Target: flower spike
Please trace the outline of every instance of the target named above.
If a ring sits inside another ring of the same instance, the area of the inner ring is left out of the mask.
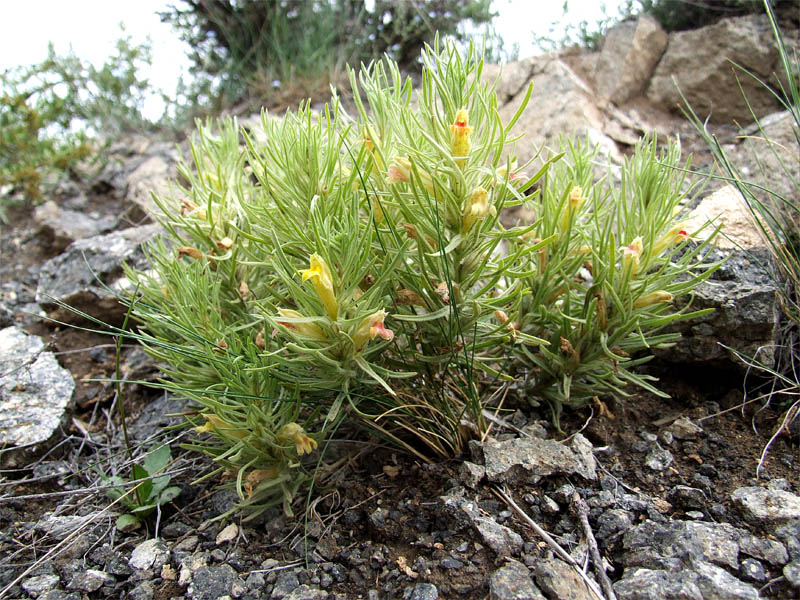
[[[311,280],[331,320],[336,321],[338,317],[338,303],[335,296],[333,281],[329,267],[320,255],[313,253],[310,258],[310,266],[308,269],[301,271],[303,281]]]

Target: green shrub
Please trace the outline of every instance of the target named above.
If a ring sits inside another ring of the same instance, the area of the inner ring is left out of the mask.
[[[366,62],[387,53],[405,67],[412,66],[424,44],[437,33],[459,35],[458,26],[465,19],[477,24],[488,23],[492,18],[489,0],[471,0],[464,2],[449,0],[408,0],[398,1],[377,0],[369,10],[363,0],[348,0],[335,2],[331,0],[226,0],[208,3],[184,1],[182,6],[173,6],[160,14],[163,21],[171,23],[192,49],[190,56],[199,94],[218,99],[223,104],[251,97],[261,101],[294,102],[298,96],[328,94],[329,83],[337,80],[347,62]]]
[[[97,154],[104,139],[135,131],[151,131],[162,124],[151,123],[141,114],[144,99],[150,88],[149,83],[138,74],[150,64],[151,58],[149,45],[135,46],[128,38],[117,41],[116,51],[101,68],[97,68],[72,54],[57,56],[51,45],[46,60],[36,65],[6,70],[0,76],[0,186],[8,185],[29,200],[35,201],[60,178],[67,177],[80,163],[88,164],[88,158]]]
[[[487,433],[486,409],[498,409],[492,395],[514,380],[524,382],[527,395],[550,404],[556,419],[563,405],[579,405],[599,393],[623,393],[628,382],[653,390],[651,383],[631,369],[648,358],[636,352],[678,340],[660,328],[693,315],[673,310],[671,298],[688,292],[714,270],[683,228],[679,202],[683,197],[677,145],[658,152],[653,139],[641,143],[617,186],[594,170],[595,154],[584,144],[574,144],[547,159],[534,175],[515,162],[513,128],[531,94],[508,124],[500,120],[494,85],[481,81],[482,59],[472,46],[463,57],[452,42],[424,51],[421,88],[413,101],[411,83],[388,58],[351,74],[356,111],[345,115],[335,98],[319,116],[307,104],[279,119],[263,113],[261,132],[243,133],[231,119],[202,125],[193,140],[192,163],[183,163],[176,195],[157,198],[166,235],[149,246],[151,270],[126,272],[138,291],[128,299],[143,329],[136,335],[166,367],[166,388],[197,405],[187,418],[199,435],[192,447],[211,456],[226,471],[244,506],[256,513],[281,502],[289,512],[293,496],[313,479],[308,455],[350,424],[359,424],[427,459],[460,453],[469,439]],[[499,216],[521,204],[535,212],[534,222],[505,228]]]

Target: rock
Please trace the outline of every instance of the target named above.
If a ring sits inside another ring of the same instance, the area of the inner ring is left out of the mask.
[[[468,487],[474,489],[478,486],[480,482],[485,476],[485,468],[468,461],[464,461],[459,468],[459,478],[462,483]]]
[[[482,541],[500,556],[505,557],[511,556],[520,552],[524,544],[521,536],[509,528],[496,522],[492,518],[482,515],[477,506],[476,502],[472,501],[465,497],[463,488],[459,488],[447,496],[442,497],[445,512],[453,521],[456,528],[462,530],[471,527],[481,536]]]
[[[789,555],[784,544],[773,539],[761,538],[740,530],[742,534],[737,541],[741,552],[752,557],[762,560],[776,566],[784,565],[789,559]]]
[[[794,494],[781,490],[774,490],[758,487],[745,487],[736,489],[731,496],[735,504],[740,508],[747,519],[755,523],[765,522],[771,524],[781,524],[794,519],[800,519],[800,498]]]
[[[34,220],[40,225],[41,233],[49,240],[50,250],[57,253],[62,251],[71,243],[77,240],[96,236],[110,231],[116,227],[119,218],[112,216],[101,217],[97,215],[86,214],[85,212],[66,209],[61,207],[54,201],[50,200],[36,207],[34,211]]]
[[[702,490],[688,486],[678,485],[671,489],[667,495],[667,500],[674,506],[679,506],[688,509],[703,509],[708,502],[708,498]]]
[[[650,101],[666,109],[676,111],[683,105],[679,89],[702,120],[710,114],[712,122],[749,121],[751,117],[744,95],[757,116],[763,116],[778,109],[778,102],[770,90],[732,66],[731,60],[765,81],[773,81],[773,72],[777,70],[778,55],[769,23],[765,15],[754,15],[737,18],[725,19],[707,27],[670,34],[668,46],[654,73],[646,94]]]
[[[648,520],[626,532],[623,539],[624,556],[623,561],[625,565],[630,567],[641,566],[646,567],[675,568],[684,563],[688,564],[695,559],[734,569],[739,567],[739,546],[737,541],[745,532],[727,524],[714,524],[701,522],[675,521],[661,524]]]
[[[634,524],[634,514],[626,510],[614,508],[604,512],[597,518],[597,528],[595,534],[598,540],[607,544],[610,537],[622,532],[626,531]]]
[[[136,546],[132,552],[129,561],[129,565],[135,569],[142,570],[152,568],[158,570],[169,561],[169,549],[162,540],[155,538],[143,542]]]
[[[170,191],[171,181],[178,175],[174,166],[178,157],[173,154],[171,160],[161,154],[155,154],[147,157],[134,168],[125,181],[125,200],[138,206],[144,214],[152,214],[158,210],[152,198],[152,194],[161,195],[167,195]]]
[[[64,416],[65,411],[71,400],[75,385],[70,372],[59,365],[53,353],[44,351],[44,344],[40,338],[28,335],[16,326],[0,330],[0,427],[0,446],[26,446],[40,444],[50,439],[57,430]]]
[[[650,600],[654,598],[663,598],[673,600],[757,600],[760,596],[755,588],[737,579],[721,568],[702,561],[696,561],[691,569],[684,569],[671,571],[642,568],[626,569],[621,580],[613,585],[619,600]]]
[[[92,569],[88,569],[82,572],[75,573],[67,585],[67,589],[80,591],[88,593],[94,592],[100,589],[103,585],[115,583],[115,578],[111,575],[102,571]]]
[[[36,598],[48,591],[54,589],[58,584],[60,580],[58,576],[54,574],[44,574],[25,579],[21,584],[22,589],[32,598]]]
[[[671,424],[668,430],[677,440],[689,440],[696,439],[704,430],[689,419],[687,416],[681,416]]]
[[[763,246],[765,243],[740,192],[730,184],[727,184],[714,193],[702,199],[698,206],[692,210],[685,222],[685,230],[697,241],[703,241],[709,237],[717,226],[721,227],[720,233],[715,237],[713,244],[718,248],[729,250],[738,248],[747,249]],[[709,221],[713,224],[701,230]]]
[[[303,583],[282,598],[285,600],[324,600],[328,597],[328,593],[326,591],[304,584]],[[423,598],[429,598],[429,596],[419,596],[420,600]],[[438,594],[431,597],[435,600],[438,596]],[[431,586],[436,590],[435,586]]]
[[[739,571],[740,575],[745,579],[761,583],[766,582],[769,578],[768,574],[765,569],[763,564],[757,560],[749,558],[742,561]]]
[[[485,64],[482,76],[484,81],[491,82],[497,81],[496,90],[498,102],[501,107],[520,93],[524,93],[534,73],[536,62],[535,58],[527,58],[501,65],[495,64]]]
[[[192,575],[192,580],[187,590],[187,596],[193,600],[217,600],[225,596],[230,596],[234,582],[237,577],[237,573],[230,565],[225,564],[213,567],[203,566],[196,569]]]
[[[130,600],[153,600],[155,597],[155,589],[153,585],[150,581],[141,581],[131,590],[127,598]]]
[[[219,545],[232,542],[238,537],[239,533],[239,529],[236,523],[230,523],[218,533],[215,539],[215,543]]]
[[[547,476],[554,474],[577,474],[589,480],[596,480],[596,465],[591,452],[591,443],[578,433],[572,441],[572,449],[556,441],[531,438],[518,438],[501,442],[490,440],[483,444],[484,459],[487,479],[493,482],[504,482],[522,479],[532,484]]]
[[[691,301],[691,310],[714,309],[713,313],[675,324],[668,329],[682,333],[682,339],[670,348],[655,349],[654,353],[661,359],[677,363],[690,363],[702,366],[729,368],[734,365],[743,370],[747,368],[743,361],[732,356],[725,346],[735,349],[745,356],[757,356],[758,361],[771,365],[775,330],[777,320],[775,287],[764,265],[769,264],[770,256],[766,248],[754,248],[748,251],[711,252],[708,260],[717,260],[727,257],[726,261],[709,279],[696,287],[691,297],[680,297],[675,300],[676,309],[684,308]]]
[[[613,26],[606,34],[598,59],[594,76],[594,88],[600,97],[619,105],[634,97],[643,93],[657,65],[668,45],[669,37],[654,18],[644,15],[636,21],[624,21]]]
[[[528,569],[521,563],[512,560],[493,573],[490,579],[489,588],[491,600],[546,600],[531,579]]]
[[[119,303],[113,292],[125,289],[127,282],[121,269],[124,261],[139,269],[146,269],[148,264],[140,247],[142,243],[153,238],[161,227],[155,224],[131,228],[78,241],[69,245],[64,253],[46,262],[41,269],[36,296],[37,302],[47,309],[52,318],[73,323],[80,319],[76,314],[62,307],[57,303],[66,304],[108,323],[121,323],[127,309]],[[112,291],[106,290],[103,284],[107,285]]]
[[[573,567],[556,558],[550,558],[536,561],[533,571],[535,583],[547,598],[556,598],[560,600],[596,600],[596,597]]]
[[[752,586],[741,581],[731,575],[723,568],[701,561],[697,561],[692,566],[691,572],[686,575],[690,577],[695,576],[695,581],[705,600],[759,600],[758,590]]]
[[[674,457],[670,451],[664,448],[655,441],[645,458],[645,463],[647,467],[655,471],[660,472],[666,469],[672,462]]]
[[[404,595],[405,600],[438,600],[439,594],[437,587],[435,585],[428,583],[419,583],[414,585],[407,597]]]
[[[785,565],[783,569],[783,575],[786,579],[792,586],[796,588],[800,588],[800,559],[791,562]]]
[[[800,559],[800,519],[796,519],[778,527],[775,532],[775,535],[785,543],[788,550],[789,556],[793,559]]]
[[[533,96],[524,113],[514,127],[516,131],[525,133],[525,137],[516,143],[516,154],[521,164],[536,154],[538,148],[547,143],[554,142],[561,135],[574,134],[581,138],[591,133],[596,140],[604,142],[605,151],[617,157],[619,153],[613,141],[603,134],[605,116],[595,103],[593,90],[572,71],[568,65],[556,56],[548,54],[536,58],[533,62],[532,76],[534,83]],[[509,122],[518,109],[524,97],[523,91],[500,109],[500,118],[504,124]]]
[[[287,596],[291,592],[300,586],[297,572],[294,570],[285,570],[278,573],[270,598],[279,600]]]
[[[621,579],[613,585],[618,600],[649,600],[658,599],[681,600],[704,600],[700,590],[694,582],[688,578],[683,577],[683,572],[673,573],[662,570],[655,570],[644,568],[625,569]]]

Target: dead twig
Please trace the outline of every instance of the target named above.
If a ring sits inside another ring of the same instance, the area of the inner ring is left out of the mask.
[[[572,511],[577,517],[581,523],[586,541],[588,546],[590,555],[594,564],[594,571],[608,599],[609,600],[616,600],[616,596],[611,582],[606,572],[596,539],[593,533],[588,519],[589,511],[589,507],[576,491],[572,497],[570,505]]]
[[[601,592],[597,587],[596,583],[590,579],[571,555],[552,538],[549,534],[530,518],[514,500],[507,491],[503,489],[495,488],[494,492],[504,501],[542,538],[559,557],[575,569],[590,590],[601,600],[606,600]],[[611,596],[608,600],[616,600],[615,596]]]

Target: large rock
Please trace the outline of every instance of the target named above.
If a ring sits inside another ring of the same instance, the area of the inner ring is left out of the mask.
[[[60,252],[73,242],[80,239],[96,236],[110,231],[116,227],[119,218],[111,216],[105,216],[73,210],[61,207],[56,202],[51,200],[37,207],[34,211],[34,218],[39,224],[43,235],[50,240],[51,249],[56,252]]]
[[[592,141],[599,143],[604,153],[616,156],[618,151],[613,141],[602,133],[605,119],[603,111],[598,107],[594,99],[594,91],[570,69],[566,63],[555,55],[543,55],[532,62],[533,94],[525,111],[515,126],[515,131],[524,133],[524,137],[516,143],[516,153],[521,163],[534,156],[543,144],[553,145],[561,135],[589,136]],[[503,123],[508,123],[519,108],[525,95],[524,91],[517,94],[513,99],[500,109],[500,116]]]
[[[124,261],[139,269],[147,268],[148,263],[141,248],[142,243],[152,239],[161,226],[153,224],[123,230],[74,242],[60,255],[48,261],[42,266],[36,296],[36,301],[49,312],[51,318],[74,323],[79,320],[76,314],[60,305],[65,304],[109,323],[118,323],[123,319],[126,308],[119,303],[115,294],[127,285],[122,266]]]
[[[615,583],[614,587],[618,600],[648,600],[659,598],[674,600],[758,600],[759,596],[757,589],[737,579],[721,568],[698,560],[692,569],[672,570],[673,571],[643,568],[626,569],[621,580]]]
[[[492,482],[503,482],[521,480],[534,484],[544,477],[554,474],[577,474],[589,480],[596,480],[596,463],[592,453],[592,444],[580,434],[576,434],[569,446],[553,440],[545,440],[534,438],[517,438],[505,441],[488,440],[482,446],[487,479]]]
[[[36,445],[49,440],[61,423],[66,408],[71,400],[75,385],[70,372],[61,367],[52,353],[44,351],[44,344],[40,338],[29,335],[14,326],[0,331],[0,447]]]
[[[800,497],[790,492],[778,489],[771,489],[753,486],[740,488],[734,491],[731,497],[735,504],[740,508],[747,519],[756,523],[782,524],[793,520],[800,519]]]
[[[658,63],[667,47],[669,37],[656,20],[649,16],[642,16],[636,21],[624,21],[611,28],[607,33],[597,63],[594,79],[594,87],[600,97],[619,105],[634,97],[643,93]]]
[[[683,104],[679,88],[701,119],[710,114],[712,122],[750,121],[750,112],[742,92],[757,116],[763,116],[778,109],[779,105],[772,92],[750,77],[732,66],[732,61],[765,81],[770,81],[777,66],[778,54],[769,23],[765,15],[754,15],[737,18],[725,19],[710,26],[699,29],[672,33],[668,46],[651,79],[647,94],[649,101],[668,110],[678,110]],[[737,74],[742,90],[736,82]]]
[[[498,570],[492,575],[489,583],[490,595],[491,600],[545,600],[544,596],[532,581],[528,570],[523,564],[512,560]]]

